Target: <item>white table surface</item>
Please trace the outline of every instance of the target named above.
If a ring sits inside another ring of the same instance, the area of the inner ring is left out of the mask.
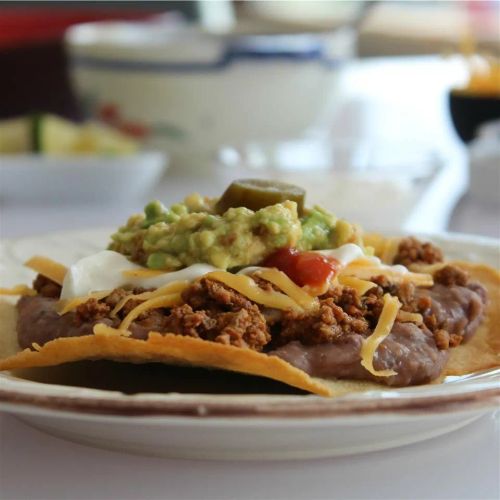
[[[75,444],[51,437],[31,428],[9,415],[0,415],[0,500],[57,499],[248,499],[252,498],[315,499],[339,498],[366,499],[495,499],[500,497],[500,426],[498,417],[489,414],[459,431],[421,443],[387,451],[349,457],[307,461],[262,463],[190,461],[142,457],[100,450]],[[137,200],[114,206],[61,207],[57,204],[29,206],[3,203],[0,207],[0,233],[2,238],[14,238],[61,230],[116,226],[124,222],[124,215],[141,209],[145,200]],[[500,237],[500,206],[494,203],[484,203],[468,196],[460,202],[450,221],[450,228],[457,231]],[[410,66],[399,66],[391,62],[384,67],[395,87],[394,92],[372,78],[368,79],[376,95],[391,99],[395,108],[401,98],[401,81],[408,77]],[[437,133],[435,116],[428,115],[428,123],[422,122],[421,109],[412,102],[411,109],[418,109],[414,116],[407,110],[406,119],[413,124],[410,130],[429,131],[442,144],[450,142],[449,120],[442,118],[444,125]],[[156,196],[180,198],[188,193],[191,182],[172,176],[158,187]],[[385,125],[374,115],[360,127],[363,135],[372,133],[375,121],[379,133],[393,134],[395,130],[383,108]],[[208,194],[217,194],[220,184],[207,178],[197,184],[198,190]],[[367,89],[349,87],[366,101]],[[418,74],[423,68],[417,65],[414,69]],[[430,62],[429,71],[435,66],[435,62]],[[402,128],[398,122],[397,134]]]

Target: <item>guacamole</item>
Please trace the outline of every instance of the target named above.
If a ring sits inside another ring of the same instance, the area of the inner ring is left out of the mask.
[[[224,269],[257,264],[277,249],[283,247],[295,247],[301,250],[311,250],[333,248],[349,242],[360,243],[361,238],[356,227],[339,219],[324,209],[316,206],[304,212],[304,216],[299,219],[296,202],[290,201],[270,205],[255,211],[245,207],[230,208],[220,215],[215,212],[216,199],[203,198],[195,194],[186,198],[183,203],[176,204],[167,209],[158,201],[151,202],[145,207],[144,214],[133,215],[124,226],[111,236],[110,249],[122,253],[134,261],[153,269],[172,270],[203,262]]]

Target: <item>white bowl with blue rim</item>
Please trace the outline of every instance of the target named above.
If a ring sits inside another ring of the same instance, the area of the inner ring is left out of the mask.
[[[321,35],[267,35],[231,37],[207,34],[195,29],[150,22],[135,23],[106,22],[76,25],[67,31],[66,40],[70,63],[70,73],[75,90],[90,116],[127,123],[141,131],[151,146],[167,149],[172,156],[174,166],[203,168],[203,161],[208,164],[220,145],[252,140],[273,140],[301,135],[321,119],[331,95],[338,61],[328,58],[325,42]]]

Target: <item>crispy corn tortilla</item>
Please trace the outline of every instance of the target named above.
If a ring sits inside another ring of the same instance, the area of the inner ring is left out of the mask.
[[[101,325],[94,335],[55,339],[37,350],[19,349],[15,327],[17,311],[13,304],[4,301],[0,305],[0,370],[50,366],[81,360],[104,359],[141,363],[156,362],[170,364],[222,369],[270,378],[315,394],[326,396],[336,396],[351,392],[391,388],[373,382],[341,380],[328,381],[314,378],[279,358],[250,350],[203,340],[171,334],[164,335],[156,332],[151,332],[147,341],[134,339],[121,335],[119,331]],[[452,349],[450,358],[443,375],[461,375],[500,366],[500,272],[485,265],[460,262],[452,262],[468,272],[472,279],[479,281],[487,288],[489,299],[484,321],[468,343]]]
[[[105,359],[135,363],[161,362],[167,364],[192,366],[223,369],[271,378],[300,389],[324,396],[331,396],[331,390],[325,385],[276,356],[270,356],[250,350],[189,337],[171,334],[150,333],[147,341],[121,336],[118,330],[99,325],[94,335],[56,339],[47,343],[37,351],[27,349],[0,361],[0,370],[9,370],[21,368],[49,366],[75,361],[97,359]]]
[[[454,263],[468,272],[471,278],[483,284],[488,291],[488,301],[483,322],[470,340],[466,343],[451,349],[450,357],[446,366],[444,375],[462,375],[500,366],[500,271],[485,265],[462,262]]]

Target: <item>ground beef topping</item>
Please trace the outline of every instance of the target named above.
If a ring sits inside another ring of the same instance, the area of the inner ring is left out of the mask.
[[[106,297],[103,301],[112,309],[116,307],[117,305],[123,298],[132,293],[131,291],[123,289],[124,288],[119,288],[114,290],[113,290],[111,294]]]
[[[78,324],[101,319],[107,317],[111,311],[111,307],[104,302],[99,302],[96,298],[92,298],[82,304],[78,305],[75,311],[75,323]]]
[[[246,297],[223,284],[217,281],[205,278],[202,278],[194,283],[182,293],[183,300],[189,305],[195,309],[216,310],[239,310],[243,308],[250,308],[253,304]]]
[[[441,250],[434,245],[428,242],[422,242],[413,237],[406,237],[401,240],[399,244],[397,253],[393,260],[393,264],[400,264],[406,266],[416,263],[423,264],[432,264],[442,262],[444,258]]]
[[[284,313],[280,329],[273,338],[274,345],[283,345],[291,341],[298,340],[304,345],[311,345],[329,343],[340,341],[344,336],[348,336],[353,333],[366,334],[369,330],[369,325],[367,321],[360,317],[352,316],[345,312],[340,306],[336,304],[333,298],[327,298],[320,301],[320,306],[318,310],[311,313],[298,314],[290,311]]]
[[[451,265],[446,265],[440,269],[435,272],[433,276],[435,283],[439,283],[446,286],[451,286],[455,285],[463,287],[467,285],[469,278],[467,272],[455,266]]]

